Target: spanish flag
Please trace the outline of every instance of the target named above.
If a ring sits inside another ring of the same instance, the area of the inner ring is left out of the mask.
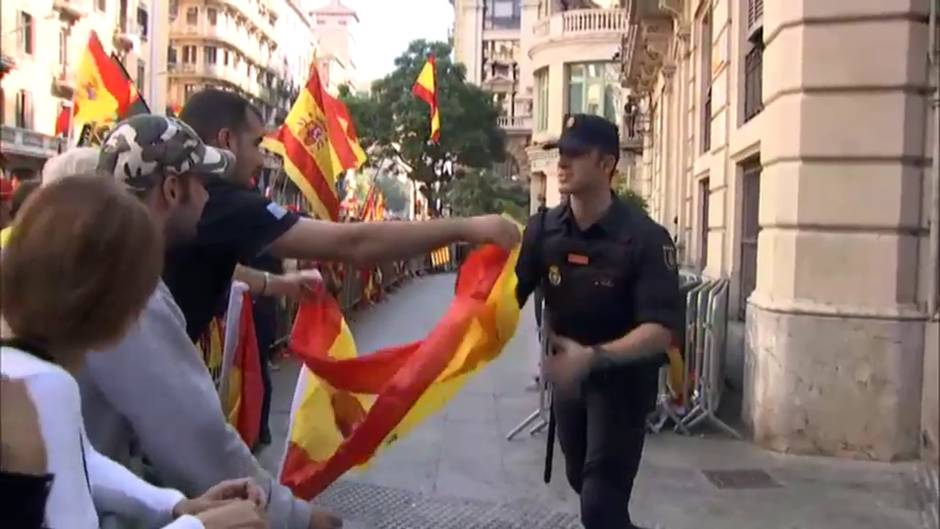
[[[419,75],[411,91],[419,98],[428,104],[430,108],[430,140],[433,144],[439,142],[440,136],[440,128],[441,124],[437,98],[436,64],[434,55],[430,54]]]
[[[132,103],[133,97],[136,92],[131,82],[126,78],[118,65],[106,54],[96,33],[92,31],[89,37],[88,46],[80,63],[76,77],[76,89],[74,97],[74,120],[78,125],[93,122],[100,124],[114,122],[126,115]]]
[[[368,464],[380,449],[390,445],[405,435],[446,404],[472,376],[498,355],[515,331],[520,311],[515,293],[516,281],[514,270],[519,250],[508,252],[494,246],[486,246],[472,253],[459,271],[455,298],[444,316],[424,340],[363,355],[358,355],[352,335],[335,300],[326,296],[301,305],[291,337],[291,349],[304,363],[294,395],[287,452],[281,471],[281,481],[302,498],[312,499],[351,468]]]
[[[252,446],[257,442],[260,432],[261,411],[264,393],[259,351],[253,316],[253,303],[246,284],[239,282],[233,282],[224,328],[223,354],[220,393],[223,410],[229,422],[238,432],[248,446]]]
[[[107,55],[96,33],[91,31],[87,47],[79,66],[76,76],[76,89],[71,106],[63,106],[57,116],[55,130],[56,135],[67,135],[72,126],[81,127],[86,124],[107,125],[136,114],[149,113],[149,108],[139,93],[130,77],[115,55]]]
[[[343,170],[358,168],[365,160],[365,153],[359,145],[355,130],[347,109],[343,103],[329,95],[323,88],[317,68],[312,67],[310,78],[294,104],[283,125],[272,135],[265,138],[262,144],[265,148],[282,156],[286,174],[302,192],[310,204],[314,214],[323,219],[339,220],[339,201],[336,190],[337,177]]]

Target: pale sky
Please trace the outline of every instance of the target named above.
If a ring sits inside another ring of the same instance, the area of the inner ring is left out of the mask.
[[[447,41],[448,33],[453,23],[453,7],[448,0],[342,0],[343,4],[357,11],[360,23],[353,28],[354,45],[352,58],[358,69],[362,88],[366,88],[374,80],[383,77],[394,69],[394,59],[403,52],[412,40],[419,39]],[[317,7],[329,4],[329,0],[311,0],[310,5]]]

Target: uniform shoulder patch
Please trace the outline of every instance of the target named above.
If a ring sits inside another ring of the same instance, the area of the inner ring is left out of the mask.
[[[287,210],[278,204],[274,202],[270,202],[267,207],[268,212],[278,220],[280,220],[287,214]]]
[[[675,246],[671,244],[663,245],[663,251],[664,263],[666,267],[670,270],[676,270],[678,266],[677,261],[677,254]]]

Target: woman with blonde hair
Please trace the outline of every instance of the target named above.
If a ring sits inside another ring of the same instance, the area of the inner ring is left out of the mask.
[[[31,440],[21,430],[4,428],[0,435],[4,458],[0,459],[4,491],[0,519],[8,520],[18,507],[7,500],[26,491],[37,475],[51,477],[43,520],[49,528],[97,529],[100,523],[96,509],[116,513],[149,527],[184,529],[266,528],[260,509],[265,503],[264,493],[248,479],[223,482],[193,501],[174,490],[154,487],[91,448],[84,431],[79,390],[73,375],[82,365],[87,351],[106,348],[121,339],[136,319],[158,283],[163,261],[163,237],[145,206],[111,180],[94,176],[71,176],[37,190],[17,217],[16,227],[0,259],[0,308],[3,342],[0,351],[0,366],[5,394],[19,386],[24,418],[38,417],[38,439]],[[43,443],[44,453],[26,445]],[[143,399],[159,397],[155,395],[139,395]],[[5,401],[3,414],[10,412]],[[30,400],[36,411],[28,409]],[[31,460],[25,464],[18,457]]]

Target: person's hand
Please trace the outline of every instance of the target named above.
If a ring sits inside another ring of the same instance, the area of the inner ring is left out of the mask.
[[[517,225],[511,221],[499,215],[487,215],[470,218],[466,220],[466,231],[463,239],[473,244],[486,244],[491,243],[496,244],[508,250],[516,246],[521,241],[521,232]]]
[[[286,297],[294,301],[299,301],[318,294],[324,290],[324,281],[322,276],[318,270],[299,270],[301,271],[290,272],[280,275],[270,275],[266,294],[279,297]]]
[[[309,523],[308,529],[341,529],[343,525],[342,519],[325,511],[313,510]]]
[[[199,497],[180,501],[173,509],[173,517],[175,518],[186,514],[195,515],[231,502],[231,500],[245,500],[250,502],[262,512],[267,502],[264,491],[250,478],[243,478],[223,481],[209,489]]]
[[[575,392],[580,384],[587,375],[589,370],[593,353],[592,349],[582,345],[575,341],[559,335],[554,335],[550,337],[553,354],[549,355],[545,360],[545,371],[547,378],[562,391],[568,393]]]
[[[250,500],[227,501],[194,516],[202,522],[205,529],[268,529],[268,524],[262,512]]]

